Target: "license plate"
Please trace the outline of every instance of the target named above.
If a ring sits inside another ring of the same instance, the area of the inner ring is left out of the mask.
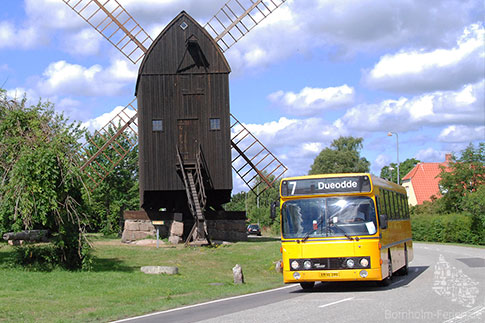
[[[337,272],[322,272],[324,273],[320,273],[320,277],[339,277],[339,273]]]

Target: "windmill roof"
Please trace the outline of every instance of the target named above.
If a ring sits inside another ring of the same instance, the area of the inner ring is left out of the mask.
[[[417,200],[417,204],[421,204],[425,201],[431,201],[432,196],[440,197],[440,192],[439,185],[441,169],[440,166],[446,166],[449,164],[446,162],[442,163],[418,163],[402,180],[410,180]]]

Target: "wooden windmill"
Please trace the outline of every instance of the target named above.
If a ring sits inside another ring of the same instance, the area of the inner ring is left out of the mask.
[[[204,27],[183,11],[168,24],[154,41],[116,0],[62,0],[134,63],[141,61],[135,92],[137,104],[133,101],[129,104],[104,127],[94,134],[98,140],[88,139],[87,145],[95,145],[96,151],[85,149],[81,169],[87,173],[94,187],[100,183],[137,143],[134,138],[138,137],[139,151],[140,202],[142,207],[150,217],[163,217],[175,213],[187,214],[194,224],[187,240],[209,240],[204,213],[206,209],[222,210],[222,205],[230,201],[232,186],[231,167],[253,191],[259,194],[269,187],[286,171],[286,167],[229,112],[229,80],[230,68],[223,53],[287,0],[229,0]],[[129,145],[119,145],[119,138],[125,138]],[[109,168],[99,161],[109,159]]]

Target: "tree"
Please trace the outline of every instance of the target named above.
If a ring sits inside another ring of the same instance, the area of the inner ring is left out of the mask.
[[[231,200],[230,202],[224,205],[224,209],[228,211],[245,211],[246,209],[246,199],[247,193],[245,192],[239,192],[239,193],[232,195]]]
[[[380,176],[382,178],[387,179],[395,183],[397,182],[397,164],[392,162],[389,166],[385,166],[381,169]],[[414,158],[410,158],[412,159],[406,159],[404,162],[400,163],[399,171],[401,180],[421,161]],[[393,170],[389,169],[392,168]]]
[[[83,238],[84,222],[84,203],[82,197],[83,182],[80,170],[77,164],[77,153],[80,147],[78,141],[83,135],[79,125],[70,123],[60,114],[55,113],[51,104],[39,102],[36,106],[26,107],[27,99],[9,100],[5,91],[0,91],[0,231],[19,231],[25,229],[48,229],[52,235],[56,261],[65,268],[76,269],[81,267],[89,249]]]
[[[365,172],[369,172],[370,162],[365,158],[360,156],[360,151],[363,147],[363,138],[355,138],[350,136],[348,137],[341,137],[333,141],[330,148],[324,148],[315,159],[309,172],[310,175],[316,174],[333,173],[344,173]]]
[[[85,199],[89,202],[89,218],[90,230],[95,231],[100,231],[106,234],[115,233],[121,233],[121,226],[120,224],[124,210],[139,208],[138,154],[138,146],[135,146],[112,170],[100,184],[92,190],[90,194],[86,193]],[[92,168],[87,168],[88,173],[97,171],[102,173],[104,169],[109,169],[114,166],[112,161],[117,160],[116,156],[117,152],[113,149],[106,149],[103,154],[98,157]],[[105,140],[98,133],[91,138],[97,145],[91,144],[85,148],[93,153],[104,144]],[[119,145],[125,149],[129,149],[130,145],[129,142],[136,139],[131,136],[119,136],[116,140]],[[111,127],[108,130],[108,137],[113,136],[116,130]],[[117,150],[121,150],[117,145]]]
[[[485,183],[485,143],[481,142],[476,149],[471,142],[468,147],[463,150],[459,158],[453,154],[447,167],[441,165],[440,186],[443,196],[443,202],[447,210],[454,211],[460,211],[463,209],[462,204],[464,197],[477,191],[477,189]]]
[[[271,226],[279,223],[278,217],[279,211],[279,206],[278,202],[275,211],[276,215],[276,219],[271,218],[271,207],[273,203],[279,201],[279,181],[275,181],[271,187],[263,191],[267,187],[266,183],[262,183],[262,179],[258,176],[254,181],[259,184],[259,188],[261,192],[258,197],[253,191],[238,193],[232,196],[231,201],[224,206],[225,210],[236,211],[246,211],[247,220],[251,223],[258,223],[262,226]],[[269,176],[270,183],[274,180],[274,176]],[[279,226],[277,226],[274,231],[278,231]]]

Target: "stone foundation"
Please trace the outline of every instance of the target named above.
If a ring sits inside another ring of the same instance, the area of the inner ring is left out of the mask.
[[[127,243],[134,241],[156,236],[156,231],[155,227],[144,211],[124,211],[124,228],[121,241]]]
[[[246,219],[245,212],[223,211],[207,211],[206,218],[208,232],[212,240],[235,241],[247,241],[246,228]],[[127,243],[156,236],[156,229],[148,215],[144,210],[138,211],[124,211],[124,228],[122,236],[122,242]],[[170,243],[175,244],[183,242],[193,225],[193,219],[191,218],[182,222],[183,217],[181,213],[166,214],[156,215],[157,219],[152,219],[163,221],[163,225],[158,225],[160,239],[168,238]]]

